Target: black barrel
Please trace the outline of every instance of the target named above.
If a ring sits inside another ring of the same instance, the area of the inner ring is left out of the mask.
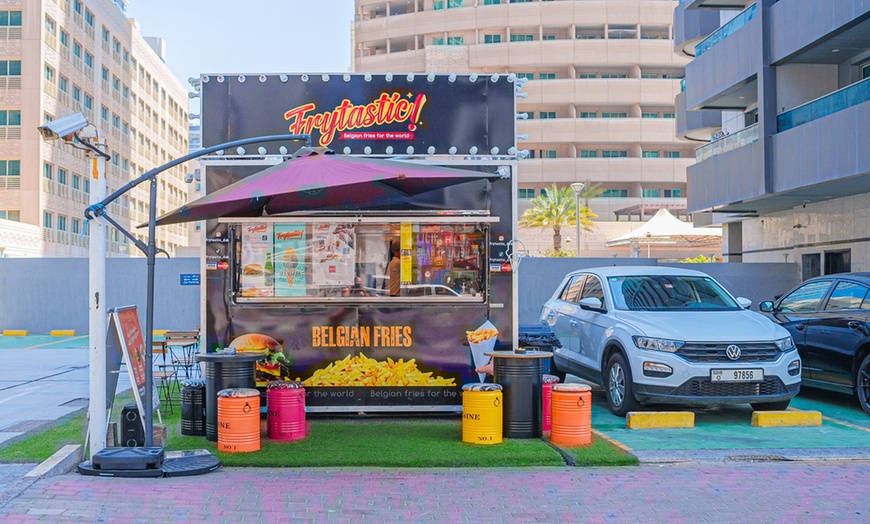
[[[181,434],[192,436],[205,436],[206,410],[205,396],[206,380],[188,380],[184,381],[181,393]]]
[[[255,365],[256,355],[254,358],[236,357],[232,355],[227,355],[223,358],[216,358],[210,359],[200,358],[206,362],[206,387],[205,391],[206,403],[206,417],[205,432],[207,440],[216,442],[218,438],[217,429],[217,393],[223,389],[244,388],[256,388],[255,375]]]
[[[503,386],[503,435],[507,438],[535,438],[542,436],[542,358],[534,358],[530,352],[527,357],[516,358],[511,356],[514,352],[507,352],[505,357],[493,357],[494,367],[494,381]],[[544,356],[541,352],[534,352],[534,354]]]

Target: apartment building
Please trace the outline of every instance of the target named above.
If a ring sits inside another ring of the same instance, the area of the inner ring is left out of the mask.
[[[870,216],[870,76],[870,4],[865,0],[683,0],[675,11],[676,53],[695,56],[686,68],[685,89],[677,98],[678,134],[714,139],[696,150],[697,163],[688,168],[688,207],[696,222],[723,224],[723,255],[734,262],[797,262],[802,278],[846,271],[870,271],[870,238],[867,233]]]
[[[6,248],[6,256],[87,256],[88,234],[83,212],[89,201],[91,174],[84,152],[60,141],[43,142],[36,128],[44,123],[80,111],[105,142],[111,157],[106,169],[110,193],[145,172],[187,152],[187,92],[163,62],[163,40],[143,37],[138,22],[125,16],[125,1],[114,0],[9,0],[0,9],[0,40],[5,42],[0,60],[0,221],[0,230],[13,221],[26,228],[38,227],[39,237],[25,242],[27,249]],[[108,207],[109,215],[144,241],[148,231],[134,227],[147,221],[149,206],[149,184],[142,184]],[[158,181],[158,215],[186,202],[188,187],[184,181],[185,167],[177,167],[162,174]],[[185,225],[158,228],[156,245],[172,254],[176,247],[187,245],[188,234]],[[140,251],[121,234],[110,227],[107,256],[141,256]],[[13,237],[0,233],[0,241]]]
[[[588,180],[601,185],[605,192],[590,203],[602,222],[649,219],[662,206],[677,215],[686,216],[686,168],[694,162],[694,143],[675,137],[675,100],[689,57],[673,54],[673,11],[678,2],[670,0],[355,0],[354,69],[359,72],[512,73],[526,81],[518,100],[517,147],[530,155],[519,163],[519,199],[521,212],[552,183],[563,186]],[[608,255],[602,235],[584,235],[583,255]],[[610,236],[617,236],[631,229],[622,223]]]

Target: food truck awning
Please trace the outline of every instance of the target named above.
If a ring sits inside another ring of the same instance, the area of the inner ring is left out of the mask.
[[[426,165],[420,163],[332,154],[330,150],[303,149],[300,154],[282,163],[259,172],[187,204],[158,218],[157,225],[162,225],[225,217],[255,217],[308,210],[374,209],[405,203],[413,196],[466,182],[501,178],[499,174]]]

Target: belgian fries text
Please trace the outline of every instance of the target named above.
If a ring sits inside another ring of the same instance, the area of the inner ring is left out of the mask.
[[[466,333],[469,343],[479,343],[488,340],[497,336],[498,332],[497,330],[489,328],[480,329],[473,331],[466,331]]]
[[[407,361],[400,359],[396,361],[389,357],[386,361],[378,361],[361,353],[355,356],[348,355],[343,359],[335,361],[325,368],[316,370],[311,377],[304,381],[305,386],[455,386],[454,378],[433,377],[431,372],[421,372],[417,367],[415,359]]]

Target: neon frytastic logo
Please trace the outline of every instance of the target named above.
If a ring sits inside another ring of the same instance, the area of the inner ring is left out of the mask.
[[[285,112],[284,117],[289,123],[289,132],[293,134],[311,134],[315,129],[321,133],[319,144],[326,147],[332,142],[337,134],[348,130],[369,128],[373,126],[409,122],[409,131],[415,131],[418,125],[422,123],[419,119],[427,98],[425,94],[419,94],[412,100],[413,94],[407,93],[407,100],[399,93],[395,92],[391,94],[382,93],[379,98],[365,105],[353,105],[349,99],[344,99],[333,111],[311,114],[316,108],[316,104],[310,103],[298,106]]]

